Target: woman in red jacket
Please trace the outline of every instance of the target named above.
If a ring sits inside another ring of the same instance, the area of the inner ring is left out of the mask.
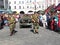
[[[54,20],[54,16],[53,19],[51,21],[51,30],[54,30],[54,25],[55,21]]]
[[[58,27],[60,30],[60,12],[58,15]]]

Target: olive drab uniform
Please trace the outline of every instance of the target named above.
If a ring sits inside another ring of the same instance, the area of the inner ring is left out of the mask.
[[[15,22],[15,18],[13,17],[11,17],[9,21],[9,27],[11,32],[15,27],[15,23],[13,22]]]
[[[13,34],[13,33],[17,32],[14,30],[15,26],[15,19],[12,15],[10,16],[8,22],[9,20],[9,26],[11,34],[9,35],[12,36]]]
[[[38,18],[38,14],[36,14],[32,15],[33,26],[34,32],[34,33],[38,33],[39,25],[38,21],[39,23]]]

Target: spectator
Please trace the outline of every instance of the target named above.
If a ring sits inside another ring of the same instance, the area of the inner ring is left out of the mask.
[[[39,25],[42,26],[43,26],[42,21],[42,14],[40,14],[39,17]]]
[[[50,29],[50,21],[51,17],[49,13],[46,14],[47,18],[47,28]]]
[[[60,30],[60,12],[58,15],[58,30]]]
[[[43,26],[45,29],[47,25],[47,20],[46,13],[42,16],[42,20]]]
[[[3,15],[0,15],[0,29],[2,29],[4,25]]]

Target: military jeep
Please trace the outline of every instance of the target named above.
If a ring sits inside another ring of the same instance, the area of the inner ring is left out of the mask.
[[[30,16],[31,15],[26,14],[24,15],[20,18],[19,24],[20,28],[23,26],[28,27],[29,25],[32,29],[32,20]]]

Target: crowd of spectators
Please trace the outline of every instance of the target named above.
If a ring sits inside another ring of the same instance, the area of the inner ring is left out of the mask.
[[[40,26],[44,26],[42,27],[46,28],[56,31],[60,31],[60,10],[59,12],[57,11],[52,13],[47,12],[49,13],[40,14],[39,17],[39,22]]]

